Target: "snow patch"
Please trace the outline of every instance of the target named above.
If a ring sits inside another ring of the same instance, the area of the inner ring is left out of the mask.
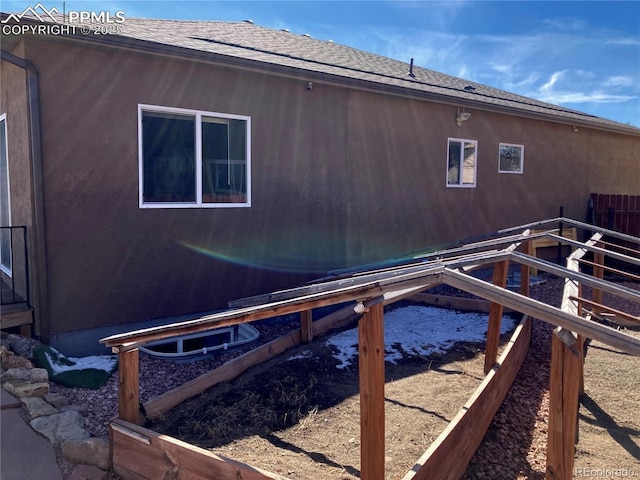
[[[410,355],[427,355],[435,353],[444,354],[457,342],[485,341],[488,323],[488,314],[462,312],[427,306],[410,305],[392,310],[384,315],[385,361],[394,363],[403,358],[403,352]],[[345,368],[351,364],[358,351],[358,334],[357,327],[332,336],[324,344],[335,348],[334,357],[340,361],[338,368]],[[505,333],[514,328],[516,321],[509,317],[502,317],[501,333]]]

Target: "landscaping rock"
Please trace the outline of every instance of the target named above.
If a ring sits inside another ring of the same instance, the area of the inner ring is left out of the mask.
[[[84,418],[77,412],[73,411],[69,411],[35,419],[30,422],[31,427],[36,431],[48,438],[52,444],[57,445],[66,441],[81,440],[90,438],[89,434],[84,428]]]
[[[3,342],[0,346],[0,360],[4,360],[5,356],[7,356],[14,355],[9,346],[7,341],[3,339],[2,342]]]
[[[59,393],[49,393],[43,396],[44,400],[54,407],[58,409],[69,405],[70,401],[67,397]]]
[[[34,348],[42,344],[38,340],[28,337],[16,334],[10,334],[7,338],[8,343],[15,354],[25,358],[30,359],[34,358],[33,353]]]
[[[41,397],[49,392],[49,382],[45,383],[41,382],[37,383],[33,383],[24,380],[12,379],[13,380],[6,381],[3,386],[5,390],[6,390],[17,398],[34,397]]]
[[[18,368],[32,369],[33,365],[31,361],[23,357],[18,356],[14,356],[8,357],[3,366],[7,369]]]
[[[49,379],[47,370],[39,368],[10,368],[5,373],[0,381],[3,383],[15,380],[34,383],[43,383],[48,382]]]
[[[66,459],[73,463],[91,465],[95,466],[103,470],[107,470],[110,468],[109,453],[109,441],[101,438],[87,438],[89,439],[64,441],[61,446],[61,452]]]
[[[106,480],[110,478],[109,473],[102,470],[94,466],[90,465],[84,465],[80,464],[75,467],[68,480]]]
[[[28,419],[32,420],[39,417],[53,415],[59,413],[58,410],[41,398],[39,397],[27,397],[21,399],[22,404],[27,413]]]
[[[89,412],[89,407],[85,405],[65,405],[67,406],[60,407],[60,411],[74,411],[81,414],[81,415],[86,416]]]

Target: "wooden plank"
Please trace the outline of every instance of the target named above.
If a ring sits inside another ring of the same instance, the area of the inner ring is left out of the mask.
[[[640,259],[632,257],[631,256],[615,252],[594,246],[586,247],[590,251],[603,253],[606,256],[620,261],[629,263],[633,265],[640,266]],[[580,242],[569,239],[564,239],[564,243],[572,246],[578,248],[585,248],[585,243]],[[559,241],[563,241],[563,237],[561,237],[551,234],[549,234],[550,237],[555,239]]]
[[[561,277],[568,278],[581,282],[584,285],[602,289],[602,290],[613,294],[636,302],[640,302],[640,292],[614,283],[597,279],[589,275],[567,269],[566,267],[559,266],[552,263],[530,257],[517,252],[513,252],[512,257],[513,261],[531,266],[536,266],[548,272]]]
[[[596,302],[577,296],[571,296],[570,299],[581,304],[590,305],[593,309],[594,313],[599,313],[604,312],[611,313],[623,319],[628,320],[635,323],[640,324],[640,317],[635,316],[630,314]]]
[[[604,279],[604,272],[602,267],[604,264],[604,255],[600,252],[595,252],[594,255],[594,262],[596,265],[593,269],[593,276],[599,279]],[[594,288],[592,292],[592,298],[595,303],[602,304],[603,302],[603,294],[602,290],[598,288]],[[602,312],[596,309],[594,313],[598,314]],[[598,244],[599,247],[603,245]]]
[[[135,349],[128,351],[119,353],[118,365],[119,381],[119,395],[118,414],[120,418],[129,422],[134,423],[141,424],[142,420],[139,407],[139,351]]]
[[[528,297],[530,294],[530,276],[531,270],[527,265],[521,264],[520,267],[520,294]],[[525,255],[531,255],[532,247],[530,241],[526,241],[522,243],[521,251]]]
[[[572,349],[563,343],[557,335],[553,335],[552,344],[552,358],[550,388],[550,398],[546,480],[569,480],[573,478],[573,469],[575,453],[575,445],[578,435],[578,421],[579,395],[583,385],[583,347],[584,337],[578,336],[576,348]]]
[[[489,373],[497,361],[500,338],[500,334],[503,311],[503,307],[500,303],[490,302],[489,317],[487,335],[485,349],[485,355],[484,370],[485,374]],[[507,278],[509,266],[509,261],[494,263],[492,281],[494,285],[504,288],[507,283]]]
[[[556,247],[558,242],[557,238],[563,238],[568,239],[577,240],[577,235],[576,228],[572,227],[567,229],[563,229],[562,236],[556,236],[556,238],[551,238],[547,236],[543,237],[538,237],[531,240],[532,245],[532,249],[535,256],[535,251],[540,248]],[[543,232],[534,231],[534,234],[542,233]]]
[[[3,312],[0,318],[0,328],[3,329],[11,328],[26,325],[31,325],[33,321],[33,309],[22,309],[17,311],[11,312]]]
[[[414,287],[419,291],[439,281],[438,277],[444,268],[442,265],[427,265],[423,268],[374,282],[317,293],[269,304],[242,308],[218,313],[183,322],[149,328],[123,334],[114,335],[100,340],[106,346],[121,350],[135,348],[155,340],[169,338],[181,335],[206,331],[217,328],[293,313],[298,313],[304,310],[378,297],[388,292],[392,292]]]
[[[313,333],[314,337],[318,337],[335,328],[340,328],[354,322],[360,315],[355,312],[354,309],[356,303],[354,302],[324,317],[313,322]]]
[[[381,302],[370,307],[360,320],[358,328],[359,344],[360,419],[360,435],[361,479],[366,480],[383,480],[385,476],[385,425],[384,390],[385,384],[384,361],[384,322],[383,303]]]
[[[205,316],[192,320],[149,328],[123,334],[114,335],[99,340],[108,347],[117,347],[126,346],[130,348],[156,340],[192,333],[196,333],[222,327],[303,311],[309,309],[342,303],[358,299],[376,297],[383,293],[378,283],[375,282],[371,284],[359,285],[333,291],[319,293],[275,303],[232,310]]]
[[[300,312],[301,326],[301,343],[310,343],[313,339],[313,329],[312,310],[305,310]]]
[[[590,266],[599,268],[606,271],[622,276],[626,277],[633,281],[640,281],[640,276],[632,274],[632,273],[621,270],[611,267],[604,265],[599,265],[594,262],[591,262],[587,260],[581,259],[580,262]]]
[[[228,362],[221,366],[163,394],[158,396],[144,404],[148,418],[153,419],[159,418],[171,409],[188,399],[219,383],[232,380],[251,367],[272,358],[289,349],[301,343],[300,330],[296,330],[246,353]]]
[[[562,399],[563,385],[563,373],[564,351],[567,348],[557,335],[552,335],[552,354],[551,359],[550,382],[549,417],[548,430],[547,453],[546,480],[564,480],[566,477],[563,452],[564,452],[563,435],[563,403]]]
[[[115,471],[126,480],[134,480],[147,479],[151,480],[180,478],[198,480],[208,480],[214,478],[218,480],[285,480],[281,476],[249,465],[220,456],[206,450],[181,441],[126,422],[116,421],[111,424],[110,435],[112,442],[112,463]]]
[[[609,345],[636,356],[640,356],[640,339],[624,333],[571,314],[544,303],[495,286],[483,281],[453,270],[445,270],[443,277],[444,283],[460,289],[489,299],[520,312],[554,325],[558,325]]]
[[[404,476],[402,480],[457,480],[462,477],[470,461],[483,439],[495,415],[503,401],[528,352],[531,336],[531,318],[523,317],[496,365],[446,428],[421,457],[410,471]]]
[[[421,293],[413,296],[409,299],[413,302],[444,308],[462,311],[468,311],[489,313],[490,302],[483,299],[478,299],[440,295],[425,293]]]

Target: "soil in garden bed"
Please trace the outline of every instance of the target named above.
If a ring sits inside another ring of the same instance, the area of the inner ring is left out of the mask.
[[[252,369],[234,381],[211,388],[198,397],[184,403],[167,414],[166,419],[151,426],[154,430],[211,450],[219,454],[292,478],[350,479],[358,477],[360,460],[359,409],[357,359],[348,368],[336,369],[340,362],[333,356],[331,348],[320,339],[309,345],[302,345],[274,359]],[[386,478],[401,478],[444,429],[483,379],[484,343],[456,343],[445,355],[433,354],[427,357],[406,356],[396,364],[386,363],[385,407],[386,423]]]

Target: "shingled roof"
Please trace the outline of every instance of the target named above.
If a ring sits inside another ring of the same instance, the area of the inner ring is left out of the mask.
[[[349,84],[366,88],[453,104],[577,125],[617,131],[640,136],[640,129],[628,125],[537,100],[416,66],[412,70],[413,76],[409,75],[409,62],[392,59],[328,41],[317,39],[283,30],[275,30],[256,25],[251,22],[185,21],[127,18],[125,22],[118,25],[119,35],[76,35],[86,40],[168,53],[180,56],[233,64],[279,74],[301,76],[310,80]]]

